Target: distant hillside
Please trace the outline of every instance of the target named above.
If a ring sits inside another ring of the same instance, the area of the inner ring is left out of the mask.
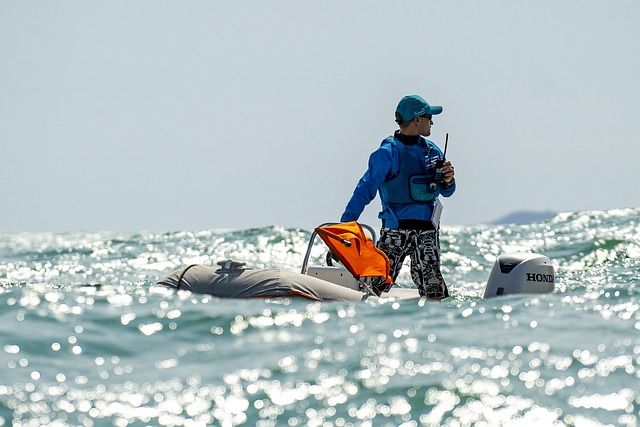
[[[496,220],[490,222],[489,224],[496,225],[515,224],[517,225],[546,220],[551,218],[557,214],[553,211],[515,211],[504,216]]]

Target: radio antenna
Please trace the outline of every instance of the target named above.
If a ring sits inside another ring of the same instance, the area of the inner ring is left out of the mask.
[[[445,144],[443,155],[443,159],[446,159],[446,155],[448,142],[448,133],[446,133]]]

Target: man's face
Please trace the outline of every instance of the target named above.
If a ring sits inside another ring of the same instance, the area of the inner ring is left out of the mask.
[[[432,119],[432,115],[424,115],[416,118],[416,126],[417,124],[419,134],[423,136],[429,136],[431,132],[431,127],[433,123]]]

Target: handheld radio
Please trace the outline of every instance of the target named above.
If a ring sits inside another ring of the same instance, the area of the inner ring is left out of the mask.
[[[443,155],[443,158],[435,161],[435,175],[434,180],[439,183],[442,181],[442,169],[444,162],[446,159],[446,154],[448,143],[448,133],[446,133],[445,144]]]

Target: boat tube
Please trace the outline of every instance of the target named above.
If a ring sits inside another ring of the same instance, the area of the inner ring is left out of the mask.
[[[219,261],[220,268],[198,265],[191,265],[171,273],[156,284],[171,287],[180,290],[187,290],[197,293],[208,294],[222,298],[264,298],[301,297],[318,301],[361,301],[367,299],[368,294],[314,277],[281,269],[273,269],[253,270],[244,267],[245,263],[231,260]]]

